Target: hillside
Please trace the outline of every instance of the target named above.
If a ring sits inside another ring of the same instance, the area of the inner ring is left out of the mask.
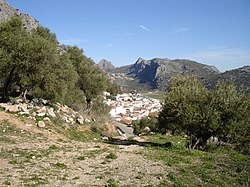
[[[21,17],[22,20],[25,28],[30,31],[31,30],[39,25],[39,22],[28,14],[24,13],[23,14],[20,10],[13,7],[4,0],[0,0],[0,21],[8,19],[11,17],[16,16]]]
[[[197,76],[200,80],[204,79],[209,76],[219,74],[217,68],[203,64],[193,61],[184,59],[180,59],[172,60],[165,58],[164,59],[160,58],[155,58],[151,60],[146,60],[139,58],[134,64],[120,67],[116,68],[112,71],[108,72],[114,77],[114,81],[122,86],[128,90],[134,90],[134,89],[138,90],[143,89],[141,90],[148,89],[146,90],[156,89],[165,90],[168,86],[171,77],[176,74],[188,75],[192,75]]]
[[[244,66],[244,67],[232,70],[227,71],[223,73],[217,75],[211,76],[207,79],[204,82],[207,87],[214,87],[218,81],[223,81],[235,84],[239,86],[241,86],[242,85],[245,91],[250,92],[250,66]]]
[[[169,136],[145,136],[132,140],[110,139],[106,141],[101,140],[99,136],[92,136],[86,131],[86,127],[82,126],[82,131],[78,132],[73,130],[63,128],[63,124],[59,124],[49,123],[46,128],[40,128],[36,126],[32,120],[20,117],[0,111],[0,186],[60,186],[64,187],[79,186],[173,186],[177,184],[180,186],[247,186],[249,173],[249,156],[244,155],[224,149],[215,149],[210,152],[196,151],[189,152],[185,147],[185,138]]]

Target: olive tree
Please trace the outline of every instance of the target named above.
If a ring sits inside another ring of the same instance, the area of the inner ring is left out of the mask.
[[[166,95],[165,101],[161,112],[159,116],[159,127],[161,131],[170,130],[184,132],[189,138],[189,148],[195,149],[197,146],[204,147],[210,137],[215,136],[224,141],[229,141],[230,137],[235,136],[236,130],[240,131],[240,126],[247,121],[249,126],[249,111],[249,101],[246,101],[246,96],[237,90],[236,87],[225,83],[219,83],[214,90],[208,90],[194,77],[174,76],[171,81],[170,87]]]

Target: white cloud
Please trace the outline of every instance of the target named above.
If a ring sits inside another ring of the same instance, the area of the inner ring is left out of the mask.
[[[140,25],[140,28],[148,32],[150,32],[152,31],[143,25]]]
[[[223,48],[219,47],[221,48],[216,48],[208,50],[200,51],[195,52],[187,56],[187,58],[195,60],[201,63],[204,63],[210,65],[215,65],[220,71],[224,71],[233,69],[241,67],[245,65],[250,65],[250,52],[240,48]]]
[[[179,28],[175,30],[171,33],[179,33],[186,32],[191,30],[191,28]]]

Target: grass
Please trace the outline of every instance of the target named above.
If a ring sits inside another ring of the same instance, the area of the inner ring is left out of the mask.
[[[159,160],[165,163],[170,168],[170,172],[167,175],[167,179],[172,182],[165,185],[182,186],[247,186],[250,180],[249,176],[250,172],[249,168],[250,159],[250,155],[243,155],[233,150],[223,147],[219,147],[212,150],[208,152],[197,150],[190,151],[185,148],[185,144],[186,140],[179,136],[167,136],[155,135],[149,137],[149,140],[156,143],[172,142],[173,146],[169,148],[153,147],[148,147],[141,152],[145,157],[151,159],[155,160]]]
[[[36,174],[33,175],[28,178],[20,178],[20,179],[24,184],[25,187],[35,187],[47,184],[49,184],[49,181],[48,180],[41,177]]]
[[[82,141],[84,142],[89,141],[100,140],[100,134],[97,133],[92,131],[80,131],[76,129],[72,128],[67,130],[67,134],[70,139],[77,141]]]

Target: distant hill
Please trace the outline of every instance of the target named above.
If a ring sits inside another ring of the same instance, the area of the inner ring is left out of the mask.
[[[102,59],[98,64],[98,66],[102,68],[103,69],[108,72],[112,72],[115,68],[115,66],[110,62],[104,59]]]
[[[177,74],[188,75],[192,75],[197,76],[201,81],[207,77],[212,75],[216,75],[220,73],[216,67],[203,64],[193,61],[184,59],[180,59],[172,60],[165,58],[155,58],[151,60],[146,60],[140,57],[134,64],[120,67],[116,68],[109,73],[114,77],[114,81],[129,90],[139,89],[157,89],[164,90],[168,87],[170,79],[173,75]]]
[[[24,26],[27,30],[31,30],[39,26],[39,22],[28,14],[24,13],[23,13],[17,9],[8,4],[5,0],[0,0],[0,21],[2,21],[11,18],[9,17],[17,16],[22,18]]]
[[[247,92],[250,92],[250,66],[245,66],[240,68],[227,71],[223,73],[213,76],[211,76],[204,80],[205,85],[210,88],[214,87],[217,83],[217,82],[222,81],[232,83],[237,85],[240,86],[242,85]]]

